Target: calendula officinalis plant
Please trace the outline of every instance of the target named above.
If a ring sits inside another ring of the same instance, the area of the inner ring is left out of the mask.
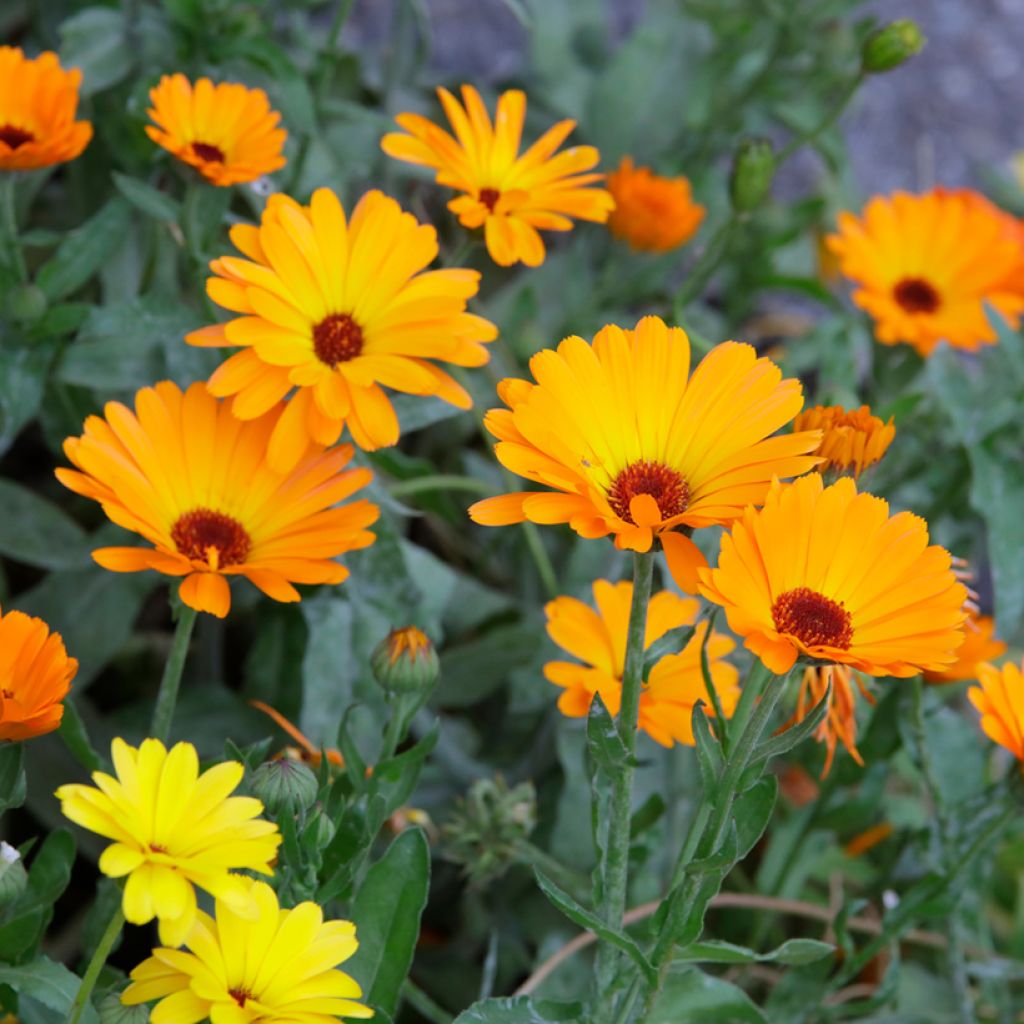
[[[1024,387],[1024,191],[996,173],[989,194],[941,179],[872,195],[850,170],[843,115],[862,90],[928,56],[921,28],[905,18],[882,23],[855,2],[648,2],[624,24],[596,0],[455,5],[514,27],[515,67],[459,42],[487,75],[461,71],[440,5],[352,0],[135,0],[102,4],[26,1],[0,15],[0,1024],[332,1024],[621,1024],[1017,1021],[1024,1003],[1023,806],[1024,431],[1018,411]]]

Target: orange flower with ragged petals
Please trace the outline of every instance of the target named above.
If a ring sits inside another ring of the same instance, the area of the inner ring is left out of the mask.
[[[627,156],[623,158],[618,169],[607,176],[607,186],[615,202],[615,208],[608,220],[608,228],[613,235],[623,240],[636,250],[661,253],[670,251],[683,245],[695,235],[704,218],[705,208],[693,200],[690,183],[686,177],[664,178],[646,167],[635,167],[632,158]]]

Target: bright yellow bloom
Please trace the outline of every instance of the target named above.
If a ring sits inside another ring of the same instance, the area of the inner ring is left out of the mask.
[[[585,664],[560,661],[547,662],[543,671],[547,679],[564,690],[558,701],[559,710],[569,717],[586,717],[596,693],[613,716],[619,712],[633,583],[626,581],[616,583],[598,579],[592,586],[597,611],[581,601],[564,595],[546,604],[547,630],[553,641]],[[701,622],[682,652],[663,655],[651,669],[640,696],[639,728],[664,747],[677,742],[693,746],[692,709],[701,700],[709,716],[714,713],[702,672],[700,653],[709,624]],[[654,594],[649,604],[644,646],[645,650],[671,630],[695,623],[699,609],[698,601],[663,591]],[[732,640],[715,631],[706,642],[710,671],[726,717],[732,714],[739,696],[737,669],[723,658],[736,647]]]
[[[65,453],[80,471],[57,469],[57,476],[69,489],[101,503],[110,520],[143,536],[153,547],[114,547],[95,550],[92,557],[107,569],[123,572],[152,570],[183,579],[178,592],[188,606],[223,618],[230,608],[229,576],[242,575],[274,600],[289,602],[301,599],[292,583],[341,583],[349,571],[333,559],[343,552],[368,546],[375,538],[366,528],[378,518],[378,506],[364,500],[336,506],[371,481],[370,469],[344,469],[354,454],[349,445],[326,450],[318,444],[286,475],[269,468],[265,453],[277,425],[287,413],[280,404],[247,423],[239,420],[198,382],[183,394],[174,383],[164,382],[138,392],[134,412],[117,402],[107,403],[104,418],[89,417],[83,436],[65,441]]]
[[[92,138],[92,125],[86,121],[75,121],[81,76],[79,69],[63,70],[55,52],[44,52],[34,59],[27,58],[19,47],[0,46],[0,170],[31,170],[69,161],[79,156]]]
[[[130,973],[132,982],[121,996],[123,1004],[135,1005],[159,999],[150,1016],[152,1024],[195,1024],[208,1018],[215,1024],[334,1024],[337,1017],[370,1018],[374,1011],[357,1001],[363,993],[356,981],[336,967],[358,950],[355,924],[342,920],[324,921],[321,907],[306,901],[291,909],[282,909],[272,888],[262,881],[249,882],[249,897],[258,911],[253,917],[240,916],[232,906],[218,899],[214,919],[200,911],[187,940],[188,950],[158,948]]]
[[[1024,762],[1024,676],[1021,667],[1009,662],[998,668],[990,664],[977,665],[979,686],[968,689],[968,698],[981,715],[981,729],[994,742],[1010,751],[1019,761]]]
[[[116,777],[97,771],[92,776],[97,788],[79,784],[64,785],[56,791],[64,815],[81,826],[114,841],[102,853],[98,868],[110,878],[127,877],[122,904],[126,921],[142,925],[158,917],[162,942],[175,947],[184,941],[196,917],[196,887],[206,890],[245,915],[254,912],[246,878],[229,872],[244,869],[269,875],[281,838],[276,825],[259,818],[264,806],[252,797],[229,796],[242,780],[245,768],[238,762],[224,762],[200,773],[197,751],[191,743],[178,742],[169,752],[158,739],[147,739],[136,749],[117,737],[110,747]]]
[[[380,146],[391,157],[435,169],[437,183],[465,193],[450,201],[448,207],[466,228],[483,227],[488,251],[495,262],[506,267],[520,261],[531,267],[542,264],[547,253],[538,230],[571,231],[573,218],[605,223],[615,202],[605,189],[589,187],[602,180],[602,173],[587,173],[599,163],[599,153],[593,146],[575,146],[559,154],[554,154],[576,125],[571,119],[558,122],[520,156],[519,152],[527,99],[520,90],[509,90],[500,96],[493,125],[478,92],[471,85],[462,85],[462,105],[447,89],[436,90],[455,136],[420,115],[404,112],[395,119],[408,134],[396,132],[385,135]]]
[[[488,412],[485,425],[498,440],[494,453],[506,469],[552,489],[522,492],[486,499],[471,506],[470,515],[478,523],[495,526],[530,520],[542,524],[567,523],[584,538],[613,535],[617,548],[648,551],[657,536],[663,545],[674,578],[684,590],[696,590],[696,568],[707,563],[683,529],[732,523],[747,505],[761,503],[773,477],[787,477],[806,472],[817,464],[810,454],[821,440],[818,431],[771,435],[794,417],[803,404],[800,381],[783,378],[778,367],[746,345],[728,341],[713,348],[690,377],[690,344],[682,328],[669,328],[657,317],[645,317],[630,331],[612,325],[601,329],[592,345],[575,335],[531,358],[530,368],[537,383],[507,378],[499,387],[499,395],[509,408]]]
[[[371,450],[398,442],[399,422],[383,387],[415,395],[435,395],[459,408],[470,408],[471,396],[433,360],[469,367],[485,365],[489,357],[484,344],[497,336],[495,325],[466,311],[466,302],[477,293],[480,276],[476,271],[454,268],[425,271],[439,253],[435,229],[404,212],[396,201],[375,190],[363,196],[348,222],[338,197],[328,189],[318,189],[307,208],[280,193],[269,198],[260,226],[237,225],[230,230],[233,243],[247,258],[226,256],[214,261],[207,289],[213,301],[239,315],[226,323],[195,331],[185,338],[192,345],[241,347],[212,375],[208,388],[219,397],[233,396],[232,411],[243,421],[257,417],[297,388],[269,442],[269,462],[284,472],[297,462],[309,444],[333,445],[346,424],[357,446]]]
[[[634,167],[632,157],[623,157],[618,169],[607,176],[608,189],[615,202],[615,208],[607,222],[612,234],[624,240],[634,249],[661,253],[677,248],[691,239],[704,219],[705,208],[692,200],[690,181],[685,177],[666,178],[656,174],[648,167]]]
[[[859,285],[852,299],[875,319],[876,338],[884,344],[908,343],[926,357],[942,339],[953,347],[972,351],[997,340],[984,306],[990,305],[1016,328],[1024,305],[1024,233],[1018,223],[979,194],[968,190],[935,189],[920,196],[897,191],[891,198],[875,197],[867,205],[861,218],[845,212],[838,217],[838,233],[830,236],[827,244],[839,256],[842,273]]]
[[[195,169],[212,185],[225,186],[251,181],[286,166],[283,150],[287,132],[277,126],[281,116],[271,108],[267,95],[262,89],[250,89],[238,83],[214,84],[209,78],[201,78],[193,85],[183,74],[164,75],[150,93],[151,108],[147,112],[158,127],[146,125],[146,131],[152,141]]]
[[[0,614],[0,741],[22,741],[51,732],[59,727],[63,713],[63,701],[77,672],[78,662],[68,656],[60,634],[51,632],[45,622],[17,611]]]
[[[805,668],[792,724],[800,722],[823,699],[831,682],[831,690],[827,714],[815,732],[815,738],[826,745],[826,758],[821,777],[826,777],[831,768],[837,746],[840,742],[859,766],[865,763],[856,746],[857,730],[855,693],[852,685],[854,681],[862,696],[871,703],[876,703],[858,675],[846,665],[833,665],[810,665]]]
[[[793,430],[806,430],[821,429],[822,441],[817,453],[825,461],[816,468],[822,472],[831,469],[841,473],[850,471],[855,477],[882,458],[895,436],[895,428],[892,418],[885,422],[873,415],[867,405],[848,411],[841,406],[816,406],[803,411],[794,419]]]
[[[927,682],[935,684],[978,679],[977,670],[980,663],[993,661],[1007,651],[1007,644],[995,637],[995,621],[990,617],[970,611],[964,626],[964,643],[957,649],[955,662],[939,671],[928,671],[923,674]]]
[[[788,485],[774,484],[761,510],[751,507],[722,539],[718,568],[700,570],[701,594],[725,608],[730,627],[773,673],[787,673],[800,655],[833,664],[846,664],[872,675],[913,676],[923,669],[941,669],[953,663],[963,635],[965,589],[952,574],[950,554],[939,546],[930,546],[926,522],[908,511],[889,516],[888,502],[867,493],[858,494],[855,482],[848,476],[825,488],[820,474],[810,474]]]

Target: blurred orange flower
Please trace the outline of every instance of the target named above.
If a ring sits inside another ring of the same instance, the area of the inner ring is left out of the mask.
[[[705,215],[704,207],[693,201],[690,183],[685,176],[670,178],[659,176],[648,167],[634,167],[632,157],[623,157],[618,169],[607,176],[607,186],[615,202],[615,208],[607,222],[612,234],[625,241],[634,249],[658,253],[670,251],[684,244],[696,233]]]
[[[1024,675],[1016,664],[1009,662],[998,668],[986,662],[977,666],[979,686],[968,689],[968,698],[982,716],[980,724],[983,731],[992,741],[1008,750],[1019,760],[1024,762]]]
[[[1004,654],[1008,645],[995,637],[995,622],[991,617],[970,612],[964,626],[964,641],[956,653],[956,661],[940,671],[925,671],[924,678],[927,682],[935,684],[978,679],[977,670],[980,663],[990,662]]]
[[[873,415],[867,405],[849,411],[838,405],[810,407],[798,414],[793,423],[793,430],[821,429],[822,441],[817,453],[824,461],[817,468],[822,472],[831,469],[840,473],[850,471],[855,477],[882,458],[896,434],[892,418],[885,422]]]

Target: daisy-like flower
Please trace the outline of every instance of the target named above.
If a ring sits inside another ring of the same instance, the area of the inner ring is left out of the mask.
[[[95,786],[67,784],[56,791],[64,815],[84,828],[112,840],[99,859],[99,870],[111,878],[126,877],[122,905],[126,920],[136,925],[159,919],[161,942],[171,946],[181,945],[196,919],[196,886],[229,903],[240,914],[254,913],[247,879],[230,872],[245,869],[269,875],[281,838],[275,824],[259,818],[264,806],[255,798],[230,795],[243,779],[244,767],[238,762],[223,762],[201,773],[195,746],[182,741],[168,751],[160,740],[149,738],[136,749],[117,737],[110,746],[115,775],[93,772]]]
[[[64,70],[54,52],[44,52],[34,59],[26,58],[21,48],[0,45],[0,170],[31,170],[69,161],[78,157],[92,138],[92,125],[87,121],[75,121],[82,72],[78,69]]]
[[[567,523],[584,538],[613,535],[617,548],[645,552],[660,538],[676,583],[689,592],[696,590],[696,569],[707,563],[684,531],[734,521],[747,505],[761,503],[773,477],[796,476],[815,467],[819,431],[769,436],[793,419],[802,406],[801,384],[796,379],[783,379],[779,368],[748,345],[728,341],[713,348],[690,377],[690,345],[684,331],[647,316],[631,331],[608,325],[597,334],[592,345],[576,335],[563,340],[556,350],[542,350],[529,361],[536,383],[508,378],[498,388],[507,409],[489,411],[485,423],[498,442],[494,454],[508,470],[551,489],[521,492],[486,499],[471,506],[469,515],[480,524],[497,526],[529,520],[544,524]]]
[[[242,916],[228,903],[218,899],[214,919],[200,911],[183,950],[158,948],[130,974],[132,981],[121,997],[123,1004],[131,1006],[159,999],[151,1014],[152,1024],[192,1024],[207,1019],[218,1024],[333,1024],[337,1017],[370,1018],[374,1011],[357,1001],[363,995],[357,982],[336,967],[351,957],[358,947],[355,924],[342,920],[324,921],[321,907],[306,901],[291,909],[282,909],[272,888],[261,880],[249,883],[249,896],[258,911],[253,917]]]
[[[396,444],[400,425],[384,387],[415,395],[434,395],[462,409],[471,407],[470,395],[432,360],[473,368],[488,362],[485,345],[498,335],[493,324],[466,311],[466,301],[476,294],[480,276],[476,271],[453,268],[425,271],[439,253],[435,229],[403,211],[396,201],[375,190],[362,197],[348,221],[335,193],[319,188],[307,208],[278,193],[269,199],[260,226],[238,225],[231,229],[232,240],[246,258],[226,256],[214,261],[207,289],[213,301],[239,315],[225,324],[204,328],[185,337],[192,345],[241,347],[209,380],[209,391],[220,397],[233,396],[232,411],[243,421],[257,417],[297,388],[269,441],[270,464],[285,471],[296,463],[309,444],[332,445],[346,424],[355,443],[367,450]]]
[[[799,723],[822,700],[831,687],[827,714],[814,733],[815,738],[826,746],[826,758],[821,777],[825,778],[831,769],[838,744],[842,744],[857,764],[863,765],[864,761],[856,746],[857,733],[855,683],[861,694],[869,703],[874,704],[875,700],[865,687],[862,679],[845,664],[831,665],[812,665],[805,667],[794,716],[790,724]]]
[[[627,156],[623,158],[618,169],[607,176],[607,185],[616,206],[607,221],[610,232],[637,250],[660,253],[671,251],[689,241],[697,231],[704,218],[705,208],[693,200],[689,179],[682,176],[671,178],[659,176],[647,167],[635,167],[632,158]]]
[[[924,672],[924,678],[927,682],[938,684],[978,679],[977,671],[980,663],[991,662],[1005,654],[1008,645],[995,637],[995,623],[992,618],[969,610],[968,618],[964,624],[964,642],[957,650],[955,661],[941,670]]]
[[[838,233],[828,238],[828,245],[839,257],[842,273],[858,284],[852,300],[874,318],[877,339],[884,344],[909,343],[922,355],[928,356],[942,339],[954,348],[974,351],[998,338],[984,309],[989,304],[1015,328],[1024,309],[1024,235],[1018,223],[979,194],[970,191],[936,189],[920,196],[897,191],[891,198],[875,197],[868,203],[861,218],[846,212],[838,216]]]
[[[443,87],[436,90],[455,136],[418,114],[402,113],[395,120],[406,131],[386,134],[381,141],[383,151],[394,158],[435,169],[437,183],[464,193],[447,204],[463,226],[471,229],[483,226],[488,251],[496,263],[505,267],[521,261],[530,267],[542,264],[547,254],[539,230],[570,231],[573,226],[573,218],[604,223],[615,203],[607,190],[593,187],[604,175],[591,172],[601,158],[593,146],[575,146],[555,155],[575,126],[575,120],[559,121],[523,153],[519,153],[527,99],[520,90],[508,90],[499,99],[493,124],[478,92],[471,85],[462,85],[462,104]]]
[[[979,686],[968,689],[968,698],[981,715],[981,729],[992,741],[1010,751],[1019,761],[1024,762],[1024,675],[1021,668],[1009,661],[1000,668],[987,663],[976,666]]]
[[[156,125],[146,125],[146,132],[152,141],[198,171],[211,185],[226,186],[253,181],[286,165],[283,149],[288,133],[277,125],[281,115],[272,109],[265,91],[234,83],[215,84],[205,76],[192,84],[183,74],[164,75],[150,93],[151,106],[147,112]]]
[[[838,473],[850,472],[855,477],[882,458],[896,435],[892,417],[886,422],[873,415],[867,405],[849,411],[841,406],[815,406],[799,413],[792,424],[795,431],[821,429],[822,441],[817,453],[824,461],[817,467],[819,471],[833,470]]]
[[[267,466],[267,446],[285,410],[279,403],[246,423],[233,416],[227,404],[215,400],[199,382],[184,393],[171,381],[138,391],[134,412],[116,401],[105,405],[105,418],[89,417],[83,435],[65,440],[64,451],[77,470],[59,468],[55,474],[69,489],[99,502],[110,520],[142,536],[152,547],[109,547],[92,552],[96,561],[109,570],[127,572],[151,569],[182,580],[178,593],[188,606],[223,618],[230,608],[229,576],[242,575],[274,600],[289,602],[301,599],[293,584],[341,583],[349,571],[333,559],[344,552],[368,546],[376,538],[366,528],[378,518],[379,508],[365,499],[334,507],[371,481],[369,468],[345,469],[354,454],[350,445],[327,450],[318,444],[286,475]]]
[[[554,660],[544,666],[546,679],[564,689],[558,701],[559,710],[568,717],[586,717],[595,694],[599,694],[611,715],[619,713],[633,583],[626,581],[615,583],[599,579],[592,585],[596,609],[574,598],[562,595],[546,605],[547,631],[554,642],[585,664]],[[705,684],[700,655],[709,624],[701,622],[681,653],[663,655],[651,668],[640,695],[638,727],[665,748],[676,742],[693,746],[692,711],[697,701],[703,701],[709,714],[715,713]],[[654,594],[649,603],[644,646],[646,650],[672,629],[694,624],[699,610],[698,601],[663,591]],[[739,696],[737,668],[723,659],[736,647],[731,639],[714,631],[706,643],[711,674],[725,714],[731,716]]]
[[[953,575],[949,552],[929,543],[926,521],[906,511],[890,516],[887,501],[866,493],[858,494],[855,482],[848,476],[825,488],[820,474],[810,474],[788,485],[774,484],[761,510],[750,507],[722,539],[717,569],[700,569],[701,594],[725,608],[730,627],[773,673],[785,674],[801,655],[827,663],[849,665],[871,675],[906,677],[952,664],[963,637],[965,588]]]
[[[22,741],[51,732],[59,727],[63,713],[63,701],[77,672],[78,661],[68,657],[61,635],[51,632],[45,622],[17,611],[0,614],[0,741]]]

